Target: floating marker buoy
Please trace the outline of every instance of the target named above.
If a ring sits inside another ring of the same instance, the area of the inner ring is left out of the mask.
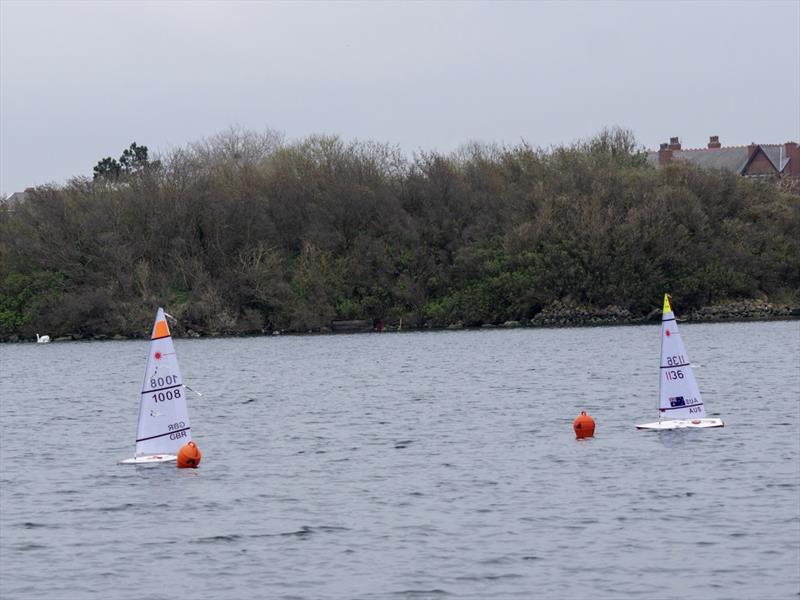
[[[581,414],[573,421],[573,428],[577,439],[580,439],[589,437],[593,437],[595,426],[595,422],[593,418],[586,413],[586,411],[581,411]]]
[[[178,453],[176,463],[178,468],[197,468],[201,460],[202,455],[199,449],[192,440],[185,445],[181,447]]]

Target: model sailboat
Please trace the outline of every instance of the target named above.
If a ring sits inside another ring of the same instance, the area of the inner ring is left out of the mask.
[[[665,293],[662,317],[661,334],[661,350],[659,392],[659,421],[637,425],[637,429],[649,429],[660,430],[682,428],[707,428],[725,426],[720,418],[707,418],[703,401],[690,364],[687,353],[678,330],[676,319],[669,301],[669,296]]]
[[[135,457],[120,461],[121,464],[146,464],[176,461],[179,448],[191,441],[191,437],[185,390],[183,386],[173,342],[163,309],[159,307],[152,331],[140,400]]]

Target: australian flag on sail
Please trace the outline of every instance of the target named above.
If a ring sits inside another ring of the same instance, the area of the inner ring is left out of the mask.
[[[670,406],[673,408],[685,406],[687,405],[683,396],[679,396],[677,397],[671,397],[669,398]]]

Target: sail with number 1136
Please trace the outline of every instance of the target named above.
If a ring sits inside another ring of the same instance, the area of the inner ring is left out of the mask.
[[[659,391],[659,421],[637,425],[637,429],[666,430],[664,429],[721,427],[725,424],[720,418],[707,418],[703,401],[684,345],[679,332],[676,319],[670,303],[669,295],[665,294],[662,314],[661,335],[661,349]]]

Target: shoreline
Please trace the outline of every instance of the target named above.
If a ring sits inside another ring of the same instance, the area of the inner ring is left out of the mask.
[[[622,326],[658,324],[661,319],[661,309],[655,309],[645,316],[632,315],[629,310],[613,306],[603,309],[591,308],[561,303],[555,303],[528,320],[516,321],[511,320],[499,323],[465,324],[461,322],[442,324],[429,322],[421,326],[404,326],[399,330],[396,322],[390,321],[382,328],[385,333],[411,332],[527,328],[560,328]],[[726,323],[800,320],[800,307],[780,306],[761,301],[742,301],[705,307],[688,313],[677,320],[682,323]],[[377,333],[371,329],[352,331],[336,331],[328,325],[306,331],[270,330],[237,333],[223,332],[198,332],[191,329],[175,328],[172,335],[176,339],[195,339],[275,336],[282,335],[349,335],[361,333]],[[53,338],[52,342],[145,340],[149,338],[149,332],[133,336],[97,334],[69,334]],[[36,343],[35,339],[21,337],[18,333],[0,338],[0,343]]]

